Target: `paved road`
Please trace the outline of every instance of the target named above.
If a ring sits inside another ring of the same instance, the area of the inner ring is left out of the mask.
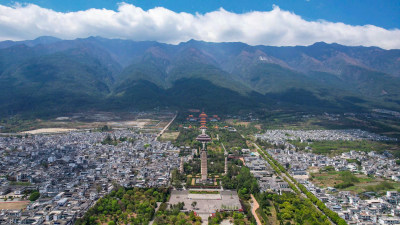
[[[156,141],[157,139],[157,138],[163,134],[169,127],[176,118],[178,113],[176,111],[175,115],[171,120],[160,132],[155,138]]]
[[[224,155],[227,155],[227,151],[223,143],[221,141],[221,144],[224,150]]]

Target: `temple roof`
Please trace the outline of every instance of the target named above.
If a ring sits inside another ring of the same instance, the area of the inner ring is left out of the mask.
[[[204,118],[202,117],[207,118],[208,117],[207,114],[206,115],[203,111],[199,116],[200,118]]]
[[[211,139],[209,135],[205,134],[201,134],[195,139],[198,141],[203,142],[207,142],[211,141]]]

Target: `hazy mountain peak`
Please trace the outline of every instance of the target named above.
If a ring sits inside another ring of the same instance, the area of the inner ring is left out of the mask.
[[[51,43],[63,40],[52,36],[41,36],[33,40],[34,41],[44,43]]]
[[[313,47],[325,47],[330,46],[335,44],[336,43],[332,44],[331,44],[324,42],[320,41],[322,42],[316,42],[313,44],[308,46]]]

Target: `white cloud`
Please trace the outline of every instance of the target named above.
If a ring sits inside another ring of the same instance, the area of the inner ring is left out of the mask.
[[[306,21],[294,13],[282,10],[276,5],[271,11],[261,12],[257,11],[240,14],[233,13],[222,9],[204,14],[179,13],[160,7],[154,8],[147,11],[133,5],[125,3],[120,3],[117,11],[102,9],[91,9],[82,11],[63,13],[47,9],[31,4],[23,5],[17,4],[11,7],[0,5],[0,40],[20,40],[33,39],[39,36],[53,36],[65,39],[72,39],[93,36],[100,36],[108,38],[117,38],[137,40],[152,40],[169,43],[177,43],[191,39],[218,42],[230,42],[234,41],[243,42],[253,45],[269,45],[280,46],[309,45],[319,41],[349,45],[378,46],[387,49],[400,49],[400,29],[389,30],[372,25],[356,26],[325,21]]]

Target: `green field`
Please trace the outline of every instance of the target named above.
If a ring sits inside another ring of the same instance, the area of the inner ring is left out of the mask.
[[[262,130],[273,129],[307,130],[316,129],[358,129],[365,130],[370,132],[392,137],[400,138],[400,118],[394,118],[376,117],[372,118],[368,115],[358,114],[354,117],[341,115],[340,113],[336,120],[332,120],[322,114],[311,115],[297,111],[285,111],[273,110],[275,111],[270,111],[260,116],[260,122]]]
[[[312,153],[323,154],[329,154],[336,155],[353,150],[367,152],[371,151],[382,152],[387,150],[390,151],[395,155],[400,154],[400,145],[396,142],[382,142],[362,140],[363,141],[315,141],[310,144],[304,142],[302,143],[299,141],[289,141],[296,146],[301,150],[304,150],[308,146],[312,148]]]
[[[374,192],[382,194],[387,191],[396,190],[400,189],[400,182],[395,182],[387,180],[383,178],[378,178],[369,176],[362,174],[353,174],[348,171],[324,171],[326,172],[311,173],[311,178],[312,182],[318,186],[323,187],[334,187],[342,191],[350,191],[357,194],[365,192]]]

